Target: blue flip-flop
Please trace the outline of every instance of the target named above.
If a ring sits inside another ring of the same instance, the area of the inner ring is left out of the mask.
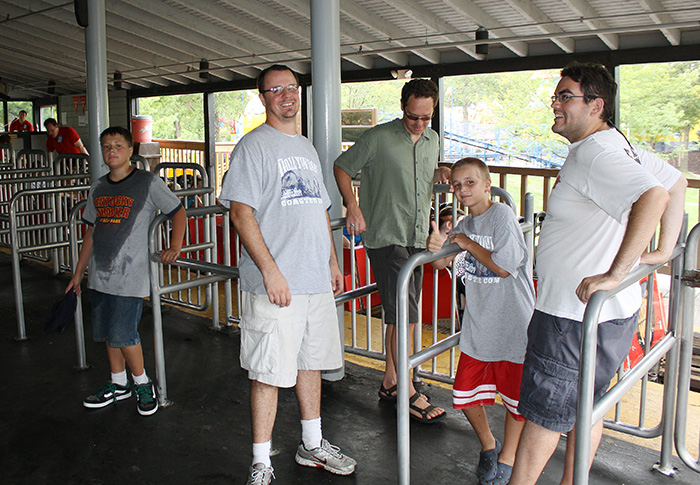
[[[479,479],[480,485],[497,477],[498,469],[498,461],[497,463],[498,456],[501,450],[501,443],[496,439],[496,444],[495,448],[481,452],[480,454],[479,461],[476,471],[477,478]]]

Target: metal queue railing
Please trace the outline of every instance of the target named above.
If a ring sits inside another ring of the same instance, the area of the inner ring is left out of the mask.
[[[676,407],[674,444],[679,457],[686,465],[696,472],[700,473],[700,450],[697,457],[693,457],[686,447],[686,433],[688,421],[690,382],[693,348],[695,289],[700,286],[700,270],[697,263],[698,249],[700,237],[700,224],[696,224],[691,230],[686,243],[682,288],[682,319],[683,323],[680,330],[680,342],[678,381],[678,389]],[[697,421],[691,424],[700,426]]]
[[[651,348],[649,330],[646,331],[647,343],[644,356],[633,368],[623,375],[619,373],[619,380],[593,408],[593,387],[595,376],[595,358],[598,316],[604,301],[625,287],[637,283],[645,276],[653,276],[654,271],[665,264],[640,266],[630,273],[617,289],[605,292],[599,291],[589,300],[583,323],[583,338],[579,379],[579,400],[577,412],[577,423],[574,483],[581,485],[588,483],[591,435],[580,430],[588,430],[622,399],[626,392],[640,381],[645,382],[649,371],[666,358],[662,417],[659,425],[651,429],[643,428],[644,408],[640,405],[640,422],[636,424],[620,423],[618,410],[615,420],[605,420],[605,427],[637,436],[648,438],[662,436],[661,458],[653,469],[668,475],[673,474],[672,457],[673,420],[676,415],[675,443],[679,454],[685,463],[695,471],[700,471],[697,460],[693,459],[685,448],[684,442],[692,351],[692,328],[693,302],[692,293],[684,299],[683,325],[679,327],[680,317],[680,270],[684,253],[680,243],[672,254],[672,283],[670,291],[669,322],[668,332]],[[452,335],[408,357],[408,342],[407,291],[411,273],[418,265],[458,253],[462,250],[454,243],[434,254],[426,252],[413,256],[401,270],[397,292],[399,307],[397,361],[398,374],[397,413],[398,473],[399,484],[410,484],[410,449],[408,397],[408,382],[410,371],[422,363],[458,345],[458,334]],[[694,263],[697,256],[697,240],[700,236],[700,230],[697,226],[693,232],[695,247],[688,250]],[[680,331],[685,335],[680,375],[678,370]],[[653,301],[647,315],[647,326],[653,326]],[[696,273],[694,282],[700,287],[700,273]],[[678,406],[673,404],[678,382]],[[653,299],[649,294],[648,301]]]
[[[5,168],[9,169],[14,167],[14,151],[12,148],[11,144],[2,143],[0,146],[0,169],[5,169]]]
[[[84,199],[76,203],[71,210],[69,217],[69,247],[72,265],[71,272],[73,272],[79,258],[79,245],[83,240],[86,224],[78,222],[82,215],[88,201]],[[76,311],[74,315],[76,345],[78,357],[78,369],[83,370],[88,368],[86,356],[84,330],[84,324],[82,306],[82,296],[78,294],[77,299]]]
[[[214,189],[210,185],[210,180],[204,167],[195,163],[164,162],[154,166],[154,173],[160,177],[182,201],[185,209],[212,205],[214,201]],[[195,247],[206,257],[206,261],[212,262],[218,259],[217,226],[217,218],[203,217],[188,218],[188,229],[184,246]],[[218,319],[219,303],[218,284],[212,285],[190,287],[163,297],[165,301],[199,311],[211,307]],[[191,268],[183,268],[183,271],[170,271],[166,268],[161,268],[162,272],[160,278],[168,284],[185,281],[199,277],[196,271]],[[230,308],[231,289],[230,280],[225,284],[226,308]],[[223,227],[223,214],[218,214]],[[220,248],[225,252],[231,245]]]
[[[397,424],[398,480],[399,484],[410,484],[409,388],[408,383],[410,373],[419,368],[421,364],[429,361],[433,362],[431,373],[422,371],[418,374],[447,383],[454,383],[454,347],[458,345],[460,333],[455,327],[456,294],[455,290],[456,278],[452,278],[451,305],[451,333],[441,340],[437,339],[437,326],[435,308],[433,308],[433,343],[424,349],[415,352],[409,358],[409,348],[408,293],[409,282],[415,268],[441,258],[458,254],[463,250],[456,244],[449,244],[436,254],[426,251],[414,255],[408,260],[399,273],[397,287],[397,374],[398,378],[397,393]],[[533,241],[535,228],[533,195],[528,192],[525,197],[525,211],[521,225],[525,238],[531,265],[533,260]],[[436,371],[435,359],[444,352],[450,352],[450,375],[442,375]],[[492,197],[499,197],[516,212],[516,204],[508,192],[498,187],[491,187]],[[453,219],[456,206],[453,200]],[[436,214],[440,205],[436,203]],[[432,300],[436,305],[437,297]]]
[[[363,318],[358,318],[358,298],[349,299],[351,326],[350,343],[345,345],[346,352],[378,360],[385,360],[385,336],[384,310],[381,311],[381,318],[372,318],[372,295],[376,290],[376,284],[370,282],[371,269],[369,259],[365,252],[363,264],[365,269],[365,284],[358,288],[363,290],[365,302]],[[422,348],[423,334],[422,324],[428,324],[432,343],[436,343],[440,340],[442,331],[439,326],[438,311],[439,291],[447,291],[447,288],[439,288],[439,271],[431,268],[433,275],[433,288],[423,288],[423,295],[430,291],[432,295],[431,320],[427,322],[417,322],[412,339],[415,349]],[[420,365],[415,368],[413,374],[413,382],[419,382],[423,377],[446,383],[453,383],[456,370],[455,361],[456,354],[454,349],[450,349],[447,373],[440,371],[437,355],[431,359],[429,369],[423,369]],[[438,184],[434,186],[434,212],[435,222],[439,224],[440,207],[447,203],[452,206],[453,214],[456,214],[457,202],[453,196],[448,185]],[[534,205],[532,193],[525,196],[525,209],[524,220],[521,226],[523,230],[531,262],[533,254],[533,209]],[[456,278],[450,276],[450,311],[448,335],[456,334],[459,295],[456,294]],[[350,246],[350,291],[358,290],[357,281],[358,260],[355,241],[351,237]],[[493,186],[491,190],[493,199],[499,199],[516,212],[518,206],[510,194],[502,188]],[[382,346],[378,349],[373,348],[373,336],[378,333]],[[338,220],[339,226],[334,226],[333,229],[343,228],[344,220]],[[427,300],[423,298],[420,307],[424,306]],[[365,346],[358,344],[361,339]],[[454,216],[452,220],[456,221],[458,217]],[[443,268],[442,272],[449,271]]]
[[[72,194],[87,194],[89,186],[79,186],[59,187],[23,190],[15,194],[10,203],[10,227],[13,276],[19,341],[26,339],[26,331],[24,314],[20,262],[21,255],[69,247],[69,240],[59,236],[58,229],[67,229],[69,220],[60,218],[64,211],[57,209],[71,199]],[[37,203],[35,207],[31,207],[29,202]]]
[[[667,332],[646,354],[640,361],[610,388],[597,404],[593,406],[597,344],[597,330],[600,312],[605,301],[623,289],[635,284],[665,264],[649,265],[642,265],[634,269],[616,289],[594,293],[586,306],[582,324],[582,338],[578,388],[576,450],[574,461],[574,484],[588,484],[590,457],[591,427],[603,418],[637,382],[646,380],[648,372],[666,357],[666,362],[661,423],[654,429],[645,429],[638,425],[622,425],[614,421],[606,420],[605,426],[621,432],[647,438],[662,436],[662,441],[660,462],[654,466],[655,470],[668,475],[673,475],[674,471],[672,464],[673,422],[676,409],[674,405],[678,372],[679,333],[685,323],[680,317],[680,288],[678,281],[683,263],[683,244],[678,244],[671,255],[672,281],[669,297],[671,303],[669,307],[670,312]]]
[[[19,169],[40,168],[51,164],[47,158],[47,155],[45,151],[38,149],[22,149],[17,154],[15,158],[15,168]]]
[[[179,257],[172,265],[163,265],[158,254],[164,249],[164,240],[163,233],[167,231],[167,217],[161,213],[153,221],[149,230],[149,242],[150,264],[149,269],[151,285],[151,301],[154,330],[155,367],[159,402],[163,406],[169,405],[165,367],[165,360],[163,334],[162,301],[168,300],[167,295],[184,292],[206,286],[210,292],[221,281],[228,281],[232,278],[238,278],[238,268],[230,266],[230,251],[224,251],[222,264],[212,262],[216,254],[211,243],[205,244],[199,243],[182,247],[182,254],[195,256],[196,259]],[[230,248],[228,209],[219,205],[187,209],[188,216],[215,220],[218,215],[223,215],[223,243],[225,248]],[[220,329],[218,309],[212,308],[212,328],[216,330]],[[187,279],[173,278],[167,276],[174,271],[178,273],[186,270]],[[202,256],[204,250],[205,260],[197,259]],[[212,304],[217,304],[219,299],[215,299]],[[200,312],[206,308],[199,307]],[[229,290],[227,297],[231,298]]]

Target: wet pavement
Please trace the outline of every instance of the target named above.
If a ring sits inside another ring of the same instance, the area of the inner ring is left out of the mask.
[[[133,398],[99,410],[86,410],[81,399],[101,387],[110,376],[103,344],[92,343],[89,321],[89,304],[85,303],[88,370],[77,370],[76,342],[72,323],[63,334],[43,332],[44,314],[66,286],[67,275],[52,276],[48,268],[35,262],[22,262],[22,270],[28,340],[18,341],[9,254],[0,251],[0,312],[3,324],[0,330],[0,368],[2,372],[0,423],[0,475],[3,484],[244,484],[251,457],[247,376],[238,365],[239,336],[210,331],[206,319],[169,307],[164,314],[165,352],[169,405],[148,418],[138,415]],[[297,404],[292,390],[281,390],[273,446],[280,452],[272,458],[278,484],[396,484],[396,424],[394,407],[377,400],[380,372],[348,363],[344,380],[324,384],[322,410],[324,437],[358,461],[357,473],[344,477],[297,465],[293,459],[300,435]],[[479,448],[476,436],[461,413],[451,409],[446,420],[432,426],[411,423],[411,482],[417,484],[476,484],[475,471]],[[678,471],[673,479],[649,471],[659,457],[659,452],[605,435],[591,473],[590,484],[698,484],[700,476],[674,458]],[[150,305],[145,305],[141,328],[147,371],[155,376]],[[546,485],[559,483],[565,443],[563,439],[539,482]],[[502,437],[504,408],[495,406],[488,412],[496,436]],[[450,408],[450,390],[435,386],[430,391],[433,403]]]

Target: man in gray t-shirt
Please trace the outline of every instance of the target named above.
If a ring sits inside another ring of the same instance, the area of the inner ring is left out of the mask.
[[[251,381],[251,408],[253,435],[253,458],[248,483],[269,484],[273,477],[270,455],[272,432],[276,415],[278,387],[295,387],[301,416],[302,436],[295,458],[300,465],[323,468],[336,474],[347,475],[354,471],[356,463],[322,438],[320,411],[321,370],[341,368],[343,358],[342,343],[333,296],[343,292],[343,280],[330,235],[330,221],[327,210],[331,202],[325,188],[318,155],[309,141],[296,132],[296,119],[299,108],[298,82],[293,72],[285,66],[275,65],[263,70],[258,79],[259,96],[266,109],[266,123],[244,136],[231,154],[229,169],[219,199],[225,204],[230,203],[230,217],[245,249],[240,262],[240,283],[243,291],[241,329],[241,366],[247,370]]]

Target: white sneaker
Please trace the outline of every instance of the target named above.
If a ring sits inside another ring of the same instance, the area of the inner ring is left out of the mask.
[[[248,480],[245,485],[267,485],[271,482],[274,477],[273,469],[271,466],[267,467],[261,463],[257,463],[250,467]]]
[[[340,448],[330,444],[327,440],[323,439],[319,447],[309,450],[305,448],[303,442],[299,444],[295,458],[296,462],[301,465],[322,468],[335,474],[342,475],[348,475],[354,472],[356,465],[356,461],[340,452]]]

